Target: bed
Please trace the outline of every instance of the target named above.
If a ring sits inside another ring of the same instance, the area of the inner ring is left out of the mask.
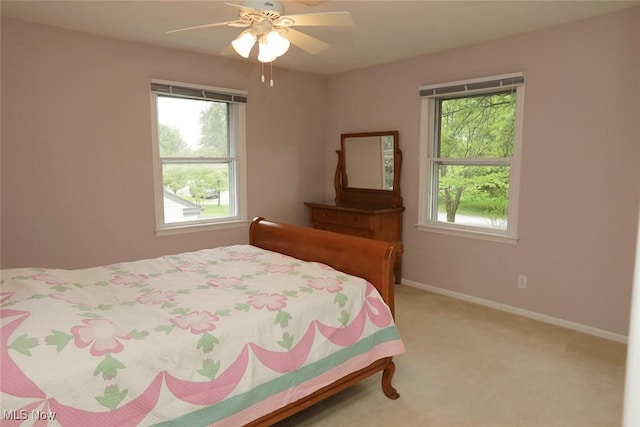
[[[392,357],[404,352],[404,346],[394,323],[393,264],[402,251],[402,244],[371,240],[267,221],[257,217],[250,225],[249,245],[237,245],[79,270],[24,268],[1,271],[0,316],[2,320],[1,387],[2,424],[83,425],[120,426],[149,425],[183,426],[210,425],[270,425],[316,403],[375,373],[382,372],[382,392],[392,400],[400,397],[391,382],[395,368]]]

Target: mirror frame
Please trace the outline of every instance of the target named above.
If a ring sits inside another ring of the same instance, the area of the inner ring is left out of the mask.
[[[399,131],[384,131],[341,134],[341,149],[335,151],[338,155],[338,162],[334,178],[334,185],[336,192],[336,202],[341,203],[347,203],[385,207],[393,207],[402,206],[402,200],[400,186],[400,177],[402,162],[402,154],[399,148]],[[345,140],[351,138],[357,138],[359,137],[368,138],[376,136],[393,136],[394,140],[394,164],[393,189],[389,190],[378,189],[358,188],[350,187],[346,185],[347,181],[345,150]]]

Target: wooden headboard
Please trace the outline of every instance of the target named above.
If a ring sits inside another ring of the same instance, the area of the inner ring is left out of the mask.
[[[394,314],[394,297],[393,270],[395,259],[403,252],[403,245],[399,242],[387,242],[351,236],[337,233],[267,221],[261,217],[257,217],[252,222],[250,228],[250,244],[261,248],[278,252],[307,261],[314,261],[326,264],[336,269],[352,275],[364,278],[376,287]]]

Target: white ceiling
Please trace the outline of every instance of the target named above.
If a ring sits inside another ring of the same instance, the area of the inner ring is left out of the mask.
[[[302,1],[282,1],[285,7],[285,14],[293,14],[349,10],[355,21],[355,27],[337,28],[297,27],[301,31],[330,43],[330,47],[316,56],[293,47],[273,64],[291,69],[322,74],[332,74],[403,59],[535,30],[639,5],[640,1],[481,1],[385,1],[331,0],[323,2]],[[238,19],[238,9],[224,4],[224,1],[190,1],[186,0],[140,1],[59,1],[1,0],[0,11],[3,16],[128,40],[219,55],[243,29],[227,27],[218,27],[168,34],[167,30]],[[257,63],[255,49],[249,59]],[[311,7],[304,3],[321,3]],[[233,3],[242,3],[237,0],[228,0]]]

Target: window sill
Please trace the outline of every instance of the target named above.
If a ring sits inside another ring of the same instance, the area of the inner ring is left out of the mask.
[[[500,234],[473,228],[474,227],[466,227],[462,226],[456,227],[437,225],[415,224],[419,231],[423,231],[466,238],[470,238],[489,241],[516,245],[519,239],[516,237],[510,236],[500,233]]]
[[[251,222],[247,220],[230,220],[230,221],[211,223],[190,224],[169,226],[155,230],[156,236],[162,236],[182,234],[188,233],[208,231],[235,228],[245,227]]]

